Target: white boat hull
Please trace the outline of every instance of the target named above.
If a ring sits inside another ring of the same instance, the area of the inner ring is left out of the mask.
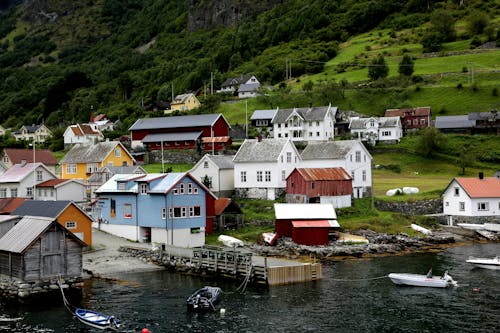
[[[487,269],[500,270],[500,259],[499,257],[491,258],[479,258],[471,257],[465,262],[472,264],[477,267]]]
[[[392,282],[398,285],[416,286],[421,287],[444,288],[451,286],[456,284],[448,274],[444,277],[428,277],[425,275],[405,273],[390,273],[388,276]]]

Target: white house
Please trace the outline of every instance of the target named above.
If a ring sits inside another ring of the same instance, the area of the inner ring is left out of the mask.
[[[477,178],[454,178],[446,188],[443,194],[443,212],[448,218],[449,225],[453,224],[453,220],[460,221],[472,221],[469,219],[464,219],[459,217],[473,217],[478,220],[475,222],[480,222],[482,218],[486,221],[485,217],[490,217],[490,220],[500,224],[500,179],[493,177],[484,177],[481,172]]]
[[[18,130],[12,133],[16,141],[24,140],[25,141],[33,141],[33,140],[37,143],[41,143],[45,142],[48,138],[52,136],[52,133],[48,127],[43,124],[39,125],[24,125]]]
[[[350,120],[349,127],[352,137],[363,141],[367,141],[370,145],[375,145],[376,142],[383,141],[389,143],[398,143],[403,135],[403,131],[401,123],[400,117],[371,117],[369,118],[351,118]]]
[[[233,155],[214,155],[206,154],[199,160],[189,172],[194,177],[210,189],[215,195],[225,197],[230,197],[234,190],[234,168]]]
[[[290,139],[247,139],[243,143],[233,159],[234,165],[234,187],[240,196],[245,196],[249,198],[260,198],[273,200],[283,192],[286,186],[286,179],[294,168],[300,165],[301,158],[295,146]]]
[[[86,201],[87,197],[86,191],[86,187],[81,180],[73,179],[51,179],[44,182],[40,183],[36,185],[36,199],[44,201],[53,200],[70,200],[76,203],[81,203]]]
[[[243,75],[233,78],[229,78],[221,84],[221,89],[217,92],[235,93],[237,92],[239,98],[246,98],[253,97],[257,96],[258,89],[260,88],[260,83],[257,78],[253,75]]]
[[[273,128],[273,134],[275,139],[284,138],[289,138],[294,141],[322,141],[334,139],[334,134],[335,118],[338,108],[329,106],[304,108],[282,109],[278,109],[275,114],[272,120]]]
[[[13,166],[0,176],[0,198],[18,197],[25,198],[34,198],[33,188],[38,184],[48,180],[57,178],[55,174],[51,170],[41,163],[24,163],[22,164],[17,164]]]
[[[93,126],[89,124],[77,124],[68,126],[63,135],[64,139],[64,145],[66,146],[79,143],[82,144],[96,144],[96,143],[104,140],[104,137],[102,133],[97,127],[97,125]]]
[[[342,167],[351,175],[352,179],[353,194],[354,198],[360,198],[372,195],[372,157],[361,141],[357,140],[345,140],[343,141],[337,141],[315,142],[309,143],[301,153],[302,162],[300,167],[307,168],[323,168]]]

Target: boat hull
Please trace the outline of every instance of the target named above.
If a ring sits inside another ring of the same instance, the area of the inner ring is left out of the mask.
[[[190,296],[188,298],[186,301],[187,307],[189,311],[211,311],[215,310],[215,306],[220,300],[222,293],[222,289],[218,287],[213,287],[207,286],[198,290]]]
[[[425,275],[414,274],[402,273],[390,273],[388,276],[392,282],[398,285],[414,286],[421,287],[441,288],[445,288],[451,285],[450,280],[444,279],[437,277],[430,277],[430,278]]]
[[[104,330],[107,329],[115,329],[119,327],[119,321],[115,319],[111,316],[106,315],[90,310],[78,308],[74,311],[76,316],[82,323],[95,328]]]
[[[475,258],[471,257],[465,262],[472,264],[476,267],[480,268],[496,270],[500,270],[500,259],[499,257],[491,258]]]

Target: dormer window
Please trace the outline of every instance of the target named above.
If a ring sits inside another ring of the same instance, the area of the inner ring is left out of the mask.
[[[118,182],[117,185],[118,190],[125,190],[126,188],[126,183],[124,182]]]
[[[148,188],[148,184],[146,183],[141,183],[140,186],[140,194],[147,194]]]

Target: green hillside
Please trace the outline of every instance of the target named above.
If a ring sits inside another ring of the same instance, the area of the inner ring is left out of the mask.
[[[149,111],[155,102],[170,100],[172,95],[192,91],[204,93],[209,90],[212,77],[215,91],[227,77],[243,74],[255,74],[266,88],[262,97],[250,101],[225,104],[221,97],[200,96],[204,106],[197,112],[223,112],[232,124],[245,123],[245,117],[256,109],[329,104],[369,114],[382,114],[386,108],[423,105],[431,106],[435,115],[490,110],[499,106],[500,72],[500,0],[441,1],[413,0],[252,0],[209,1],[157,0],[95,0],[80,2],[45,0],[20,2],[0,14],[0,125],[17,129],[22,124],[44,122],[53,128],[88,119],[92,110],[123,121],[122,133],[137,117],[158,116],[162,113]],[[369,73],[382,66],[372,63],[381,56],[387,67],[387,77],[369,79]],[[414,61],[411,75],[399,75],[399,65],[405,54]],[[287,80],[285,70],[287,62],[291,64],[291,78]],[[237,15],[230,8],[238,8]]]

